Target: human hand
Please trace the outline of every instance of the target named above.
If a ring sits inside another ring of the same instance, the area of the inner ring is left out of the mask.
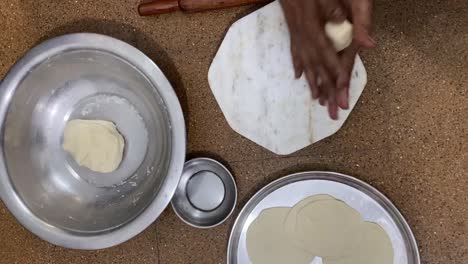
[[[338,119],[338,108],[349,109],[349,85],[355,57],[361,48],[371,48],[375,46],[375,42],[370,36],[372,0],[281,0],[281,2],[291,35],[291,49],[296,79],[304,73],[310,86],[313,98],[318,99],[322,105],[327,104],[329,114],[332,119]],[[353,40],[350,46],[337,54],[335,49],[325,32],[325,22],[342,22],[348,18],[353,24]]]

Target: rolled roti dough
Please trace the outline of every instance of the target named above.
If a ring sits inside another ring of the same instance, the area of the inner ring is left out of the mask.
[[[297,204],[292,207],[287,216],[284,223],[284,229],[287,235],[289,234],[289,235],[293,234],[297,224],[297,216],[298,212],[302,210],[303,208],[308,206],[308,205],[317,201],[327,200],[331,200],[335,199],[331,196],[322,194],[324,195],[317,195],[311,196],[297,203]]]
[[[314,258],[313,255],[293,246],[288,239],[282,228],[284,221],[290,210],[290,208],[271,208],[262,211],[260,214],[248,228],[246,240],[248,254],[250,259],[253,264],[283,264],[287,263],[296,264],[310,264]]]
[[[336,259],[337,258],[324,259],[324,264],[376,264],[374,263],[383,264],[393,264],[393,249],[392,242],[388,236],[384,229],[377,224],[369,222],[365,222],[363,230],[364,230],[364,236],[355,254],[351,256],[346,258]]]
[[[388,236],[384,229],[378,225],[374,223],[369,222],[365,222],[363,227],[364,237],[354,255],[350,256],[351,257],[336,259],[337,258],[324,259],[324,264],[376,264],[374,263],[383,264],[393,264],[394,253],[391,241]]]
[[[63,149],[70,153],[74,159],[80,166],[84,166],[93,171],[104,173],[108,173],[117,169],[122,160],[125,143],[124,139],[117,129],[114,123],[102,120],[84,120],[76,119],[68,122],[65,128],[63,136]]]
[[[309,264],[317,257],[322,257],[322,264],[393,264],[394,253],[391,241],[384,229],[377,224],[364,221],[359,213],[347,204],[328,195],[315,195],[298,202],[293,208],[270,208],[262,211],[249,227],[247,231],[247,249],[250,260],[253,264],[274,263]]]
[[[369,222],[364,222],[364,236],[362,242],[360,243],[359,250],[360,253],[355,255],[357,259],[356,264],[371,264],[375,263],[384,264],[393,264],[394,252],[391,240],[386,232],[382,227],[377,224]]]
[[[362,226],[363,222],[359,213],[341,201],[333,199],[334,200],[324,200],[316,201],[301,209],[297,214],[297,223],[292,234],[288,234],[289,237],[293,237],[296,242],[304,249],[317,256],[324,257],[341,257],[353,255],[363,236]]]

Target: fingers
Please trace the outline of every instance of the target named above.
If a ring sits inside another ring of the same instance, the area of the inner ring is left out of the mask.
[[[319,89],[317,82],[317,79],[315,74],[312,70],[308,69],[306,72],[306,77],[310,88],[312,93],[312,98],[315,99],[319,98],[320,94]]]
[[[320,48],[320,53],[315,51],[306,50],[307,53],[303,54],[306,75],[312,92],[313,98],[315,99],[323,97],[322,101],[329,101],[332,96],[333,98],[333,102],[336,102],[335,98],[336,80],[340,76],[342,69],[339,58],[332,45],[328,45],[328,40],[326,37],[324,32],[322,31],[323,36],[315,38]],[[337,111],[332,111],[333,115],[332,118],[336,119]],[[321,82],[318,86],[317,82],[318,76]],[[314,69],[318,69],[316,76]],[[337,103],[333,103],[331,105],[335,105]]]
[[[319,87],[319,101],[320,105],[325,106],[327,101],[328,96],[327,91],[326,89],[322,88],[323,86],[324,88],[323,83],[319,76],[317,79],[317,83]]]
[[[295,78],[297,79],[301,77],[304,70],[303,67],[300,50],[298,47],[298,43],[292,37],[291,39],[291,51],[293,63],[293,65],[295,73]]]
[[[351,0],[351,7],[352,17],[354,28],[354,37],[358,42],[362,46],[366,48],[371,48],[375,47],[376,43],[370,36],[371,26],[372,1],[373,0]]]
[[[342,2],[347,1],[350,3],[355,0],[306,0],[302,1],[290,0],[281,0],[284,12],[289,28],[291,35],[291,51],[295,74],[297,79],[304,73],[309,85],[314,99],[319,99],[320,104],[324,105],[327,104],[330,117],[337,120],[339,107],[345,109],[349,107],[348,100],[348,90],[351,71],[356,53],[359,49],[346,49],[340,57],[337,53],[329,38],[326,36],[324,28],[325,22],[330,21],[343,22],[346,18],[347,10],[342,6]],[[361,23],[365,24],[366,20],[364,19]],[[355,43],[359,43],[357,39]]]
[[[352,0],[351,3],[351,7],[353,23],[356,26],[367,32],[371,31],[370,30],[371,20],[372,4],[372,0]]]
[[[341,52],[340,61],[341,67],[342,65],[343,72],[340,76],[337,81],[337,84],[338,88],[342,88],[345,86],[349,86],[350,75],[354,65],[356,55],[357,55],[360,49],[360,48],[359,44],[355,41],[353,41],[350,46]]]
[[[333,44],[331,42],[325,34],[324,30],[322,30],[320,35],[317,35],[315,38],[318,43],[320,48],[321,48],[320,55],[320,60],[325,67],[326,67],[327,71],[331,76],[333,78],[337,78],[339,74],[341,71],[341,67],[339,59],[335,49],[334,48]]]
[[[328,45],[326,49],[323,49],[322,56],[323,67],[320,71],[320,77],[323,83],[321,89],[326,91],[326,95],[321,99],[322,103],[325,99],[328,104],[328,109],[330,117],[334,120],[338,120],[338,95],[344,96],[339,92],[337,84],[340,76],[345,75],[345,71],[342,66],[337,54],[332,45]],[[339,106],[345,110],[347,106],[347,100],[341,99]],[[328,43],[330,41],[327,39]]]
[[[300,35],[297,14],[300,10],[297,4],[292,1],[286,0],[281,0],[280,3],[282,5],[285,17],[287,22],[290,35],[290,46],[292,58],[292,61],[296,78],[300,78],[303,72],[303,64],[301,59]]]
[[[315,48],[304,49],[302,57],[307,78],[311,87],[314,99],[318,97],[321,104],[327,103],[330,117],[335,120],[338,118],[338,108],[336,99],[336,82],[342,71],[340,60],[331,42],[325,33],[324,27],[325,21],[334,16],[339,18],[341,10],[339,1],[331,0],[320,0],[316,1],[307,1],[308,10],[307,11],[310,16],[309,22],[314,22],[309,25],[302,27],[303,42]],[[320,79],[321,83],[317,88],[317,79]],[[324,12],[326,17],[321,16]],[[324,7],[327,11],[323,11]]]
[[[345,109],[349,109],[349,92],[350,82],[352,71],[357,53],[358,53],[360,48],[356,41],[353,41],[351,45],[341,53],[341,59],[340,57],[341,64],[343,68],[343,71],[338,78],[337,83],[337,103],[340,108]]]
[[[322,82],[321,87],[326,93],[327,96],[322,98],[325,98],[328,104],[328,109],[329,115],[333,120],[337,120],[338,118],[338,108],[336,100],[336,89],[335,84],[324,67],[319,67],[318,70],[319,75]],[[321,99],[322,103],[324,99]]]
[[[319,61],[317,55],[315,51],[303,49],[302,57],[304,62],[304,67],[307,80],[312,93],[312,97],[313,99],[317,99],[319,97],[321,93],[317,77],[318,77],[315,72],[316,64],[317,66]]]
[[[345,110],[349,109],[349,86],[345,88],[340,90],[337,90],[336,99],[338,107]]]
[[[327,96],[325,95],[321,96],[320,95],[319,101],[320,105],[325,106],[327,100]]]
[[[338,108],[337,104],[335,100],[335,93],[331,94],[330,93],[328,100],[328,111],[330,118],[334,120],[338,120]]]
[[[325,21],[339,22],[343,22],[346,18],[346,13],[340,1],[341,0],[319,0],[320,9],[321,9]]]
[[[320,54],[321,47],[319,42],[315,42],[315,37],[318,36],[323,35],[326,42],[325,34],[319,16],[320,12],[319,7],[316,1],[307,1],[305,5],[308,14],[310,14],[310,18],[307,20],[309,24],[307,26],[301,25],[300,32],[302,37],[303,49],[301,50],[302,54],[301,58],[302,58],[303,65],[308,82],[312,92],[312,96],[315,100],[320,97],[322,93],[317,81],[318,81],[316,72],[317,65],[323,65],[322,60]]]
[[[300,24],[298,27],[302,37],[301,43],[306,44],[302,46],[305,50],[304,55],[311,57],[312,53],[316,53],[308,60],[314,59],[315,64],[310,65],[314,67],[317,65],[325,65],[329,73],[335,78],[336,78],[340,70],[340,65],[338,57],[331,41],[326,35],[324,27],[327,20],[323,15],[321,8],[327,8],[330,10],[339,10],[338,13],[341,13],[344,21],[344,12],[340,3],[339,0],[320,0],[316,1],[306,1],[305,7],[309,17],[305,25]],[[304,65],[308,63],[304,61]],[[308,50],[313,52],[306,51]]]

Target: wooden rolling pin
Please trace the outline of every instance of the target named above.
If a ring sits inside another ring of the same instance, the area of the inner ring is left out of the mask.
[[[186,12],[196,12],[215,9],[246,5],[253,4],[259,4],[271,2],[273,0],[157,0],[152,2],[139,4],[138,11],[141,16],[145,16],[162,14],[180,10]]]

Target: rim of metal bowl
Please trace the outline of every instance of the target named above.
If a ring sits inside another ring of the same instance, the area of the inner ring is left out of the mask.
[[[59,246],[76,249],[85,249],[90,250],[108,248],[124,242],[134,237],[151,225],[169,204],[174,194],[182,173],[186,151],[186,137],[185,122],[179,101],[170,83],[156,64],[138,49],[124,42],[114,38],[102,35],[89,33],[80,33],[61,36],[44,42],[33,48],[11,68],[0,85],[0,149],[0,197],[9,210],[23,226],[41,238]],[[158,92],[163,99],[168,109],[168,114],[171,124],[172,147],[170,164],[168,170],[168,174],[157,195],[144,211],[127,224],[107,232],[79,236],[53,226],[43,221],[32,213],[16,192],[8,174],[4,158],[3,146],[4,124],[9,105],[17,87],[25,77],[30,69],[34,68],[48,58],[67,51],[80,49],[89,49],[112,53],[134,66],[145,75],[147,79],[158,87]]]

